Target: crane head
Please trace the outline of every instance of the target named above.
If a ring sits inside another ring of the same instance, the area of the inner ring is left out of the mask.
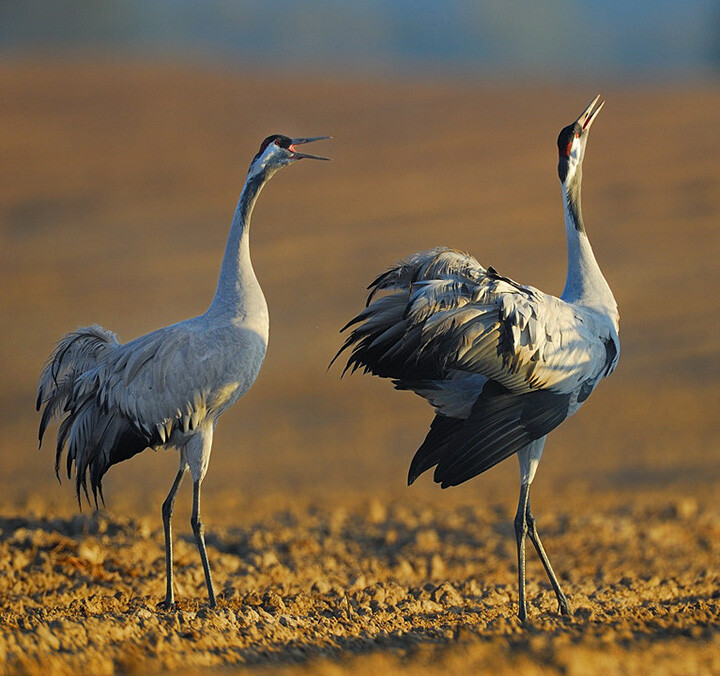
[[[301,159],[329,160],[329,158],[314,155],[298,151],[297,146],[311,142],[332,138],[327,136],[307,138],[291,138],[277,133],[264,139],[258,152],[251,163],[250,173],[273,173],[281,168]]]
[[[604,105],[604,101],[599,103],[600,95],[598,95],[575,121],[561,130],[557,140],[559,156],[558,169],[559,177],[562,183],[569,183],[578,174],[578,170],[582,163],[589,130],[597,115]]]

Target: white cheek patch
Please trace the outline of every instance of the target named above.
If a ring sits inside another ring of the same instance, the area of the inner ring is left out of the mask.
[[[574,137],[573,140],[570,153],[569,158],[577,163],[579,159],[581,151],[582,145],[579,137]]]
[[[580,164],[582,152],[582,144],[579,138],[574,138],[572,144],[570,152],[567,158],[568,160],[568,171],[566,180],[574,175],[578,166]]]

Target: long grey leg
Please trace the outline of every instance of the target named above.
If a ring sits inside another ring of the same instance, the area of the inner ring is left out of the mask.
[[[191,520],[191,525],[193,530],[203,566],[208,592],[209,603],[210,607],[216,607],[216,601],[205,543],[204,536],[204,526],[200,517],[200,489],[201,481],[198,480],[193,483],[193,506]]]
[[[519,618],[523,623],[527,618],[526,595],[525,585],[526,579],[525,569],[526,567],[525,546],[525,539],[528,532],[527,513],[527,508],[529,497],[529,483],[522,483],[521,488],[517,511],[514,522],[517,549],[518,565],[518,584],[519,588],[518,613]]]
[[[185,473],[185,466],[178,471],[170,490],[162,506],[162,515],[165,538],[166,575],[167,587],[164,605],[167,609],[171,608],[174,604],[173,565],[173,553],[171,519],[176,495]]]
[[[535,520],[530,509],[529,496],[526,507],[526,520],[528,528],[528,534],[541,560],[557,598],[559,605],[559,610],[562,615],[572,615],[571,609],[567,599],[561,588],[547,555],[542,544],[536,527]]]

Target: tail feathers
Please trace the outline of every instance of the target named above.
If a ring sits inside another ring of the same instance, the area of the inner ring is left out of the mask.
[[[97,325],[92,325],[67,334],[60,340],[43,370],[40,376],[36,406],[37,411],[43,408],[38,437],[41,445],[46,428],[53,418],[62,416],[63,412],[73,408],[74,404],[72,401],[75,384],[79,376],[98,365],[106,353],[120,344],[115,334]]]
[[[111,466],[134,455],[159,442],[159,438],[144,434],[128,420],[116,411],[104,412],[97,404],[94,396],[88,396],[78,407],[70,411],[61,424],[56,452],[56,472],[58,472],[62,451],[66,447],[66,468],[69,479],[71,475],[73,462],[76,470],[76,494],[80,504],[82,489],[89,503],[88,475],[95,505],[98,506],[98,497],[103,504],[102,478]]]
[[[395,292],[377,300],[348,325],[363,322],[354,328],[334,358],[332,364],[344,351],[352,349],[342,374],[359,370],[379,376],[400,379],[439,378],[442,374],[442,366],[434,353],[423,351],[422,325],[410,326],[406,320],[407,294],[403,292]]]
[[[365,308],[342,328],[341,332],[353,328],[331,363],[348,350],[352,349],[343,373],[359,370],[379,376],[398,379],[441,378],[447,353],[442,350],[447,346],[427,339],[424,326],[432,315],[451,309],[460,309],[471,296],[469,288],[487,275],[486,270],[472,257],[453,249],[438,248],[414,254],[377,277],[368,287],[370,291]],[[381,297],[375,298],[379,292],[389,292]],[[459,321],[459,315],[452,321]]]
[[[444,247],[437,247],[430,250],[416,253],[401,261],[392,268],[381,274],[368,285],[369,295],[365,306],[370,305],[374,297],[379,291],[386,290],[408,289],[414,283],[422,280],[446,278],[451,275],[455,276],[459,275],[471,279],[476,279],[485,272],[484,268],[471,256],[460,251]]]
[[[41,445],[47,427],[53,418],[62,418],[58,429],[54,471],[59,476],[62,453],[66,449],[66,467],[68,478],[71,477],[73,463],[76,469],[76,493],[80,504],[82,489],[89,503],[88,475],[95,505],[104,501],[102,491],[102,479],[109,467],[158,443],[159,439],[140,430],[117,411],[104,410],[98,405],[97,384],[85,378],[83,387],[78,386],[79,378],[101,364],[106,355],[120,344],[115,334],[96,325],[70,332],[60,340],[41,374],[38,390],[37,409],[42,411],[38,437]]]

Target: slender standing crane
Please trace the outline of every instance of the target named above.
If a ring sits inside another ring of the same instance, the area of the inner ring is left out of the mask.
[[[548,434],[581,407],[600,381],[615,369],[619,355],[619,317],[615,299],[596,261],[586,233],[581,210],[581,169],[590,127],[602,106],[597,96],[577,120],[560,131],[558,141],[560,178],[567,239],[568,265],[565,289],[559,299],[530,286],[522,285],[477,262],[467,254],[443,247],[415,254],[372,281],[366,308],[343,328],[355,327],[336,356],[352,346],[345,370],[359,370],[392,379],[396,389],[413,391],[428,400],[437,412],[426,437],[412,460],[407,483],[434,466],[434,480],[444,488],[465,482],[517,452],[519,460],[521,485],[518,508],[514,523],[518,556],[519,618],[524,621],[527,615],[525,592],[525,540],[528,535],[543,563],[563,615],[571,610],[541,542],[530,507],[529,492]]]
[[[58,479],[62,452],[65,447],[68,478],[75,463],[77,500],[80,504],[82,487],[89,502],[87,483],[88,473],[96,507],[99,496],[103,503],[102,478],[110,467],[147,449],[179,449],[180,467],[162,508],[165,542],[167,589],[164,604],[168,609],[174,605],[171,520],[176,493],[188,469],[193,477],[193,500],[191,524],[203,566],[210,607],[217,605],[204,540],[204,528],[200,515],[200,490],[209,462],[214,429],[220,415],[248,391],[258,375],[266,353],[269,327],[268,306],[251,264],[249,238],[251,214],[262,187],[278,170],[302,158],[327,159],[298,151],[296,146],[330,137],[293,138],[275,134],[265,139],[250,165],[229,232],[214,299],[204,314],[157,330],[121,345],[115,334],[96,325],[70,332],[59,341],[40,377],[36,408],[44,407],[39,430],[40,445],[48,423],[55,417],[62,419],[58,431],[55,468]]]

